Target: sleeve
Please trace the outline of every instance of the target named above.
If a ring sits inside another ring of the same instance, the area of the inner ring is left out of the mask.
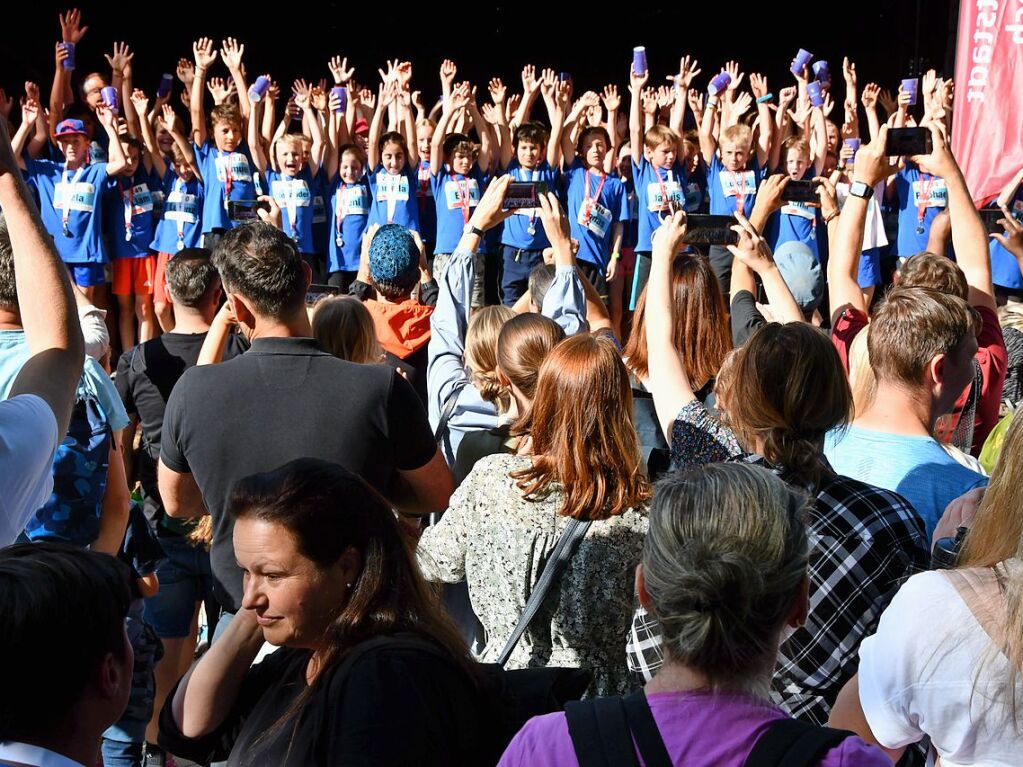
[[[138,347],[133,347],[121,355],[117,363],[116,376],[114,380],[115,386],[125,410],[129,415],[137,415],[137,409],[133,398],[133,394],[129,377],[131,373],[131,365],[134,354],[137,353]]]
[[[694,400],[682,407],[672,426],[671,453],[673,470],[724,461],[743,453],[733,432],[710,414],[700,400]]]
[[[532,717],[511,740],[498,763],[498,767],[553,767],[557,764],[561,767],[576,767],[578,763],[571,745],[571,739],[564,712]]]
[[[114,431],[120,431],[129,425],[130,420],[117,390],[112,380],[102,367],[92,357],[86,357],[84,367],[85,373],[91,380],[95,388],[96,396],[106,413],[108,422]]]
[[[465,579],[466,570],[465,559],[470,533],[478,528],[473,519],[476,499],[481,483],[486,484],[486,479],[492,472],[486,468],[494,462],[485,458],[478,463],[451,497],[448,510],[444,513],[437,524],[427,527],[420,538],[417,549],[417,558],[424,577],[429,580],[450,583],[458,583]]]
[[[97,360],[101,359],[110,349],[110,338],[105,319],[107,311],[94,306],[79,308],[79,319],[85,343],[86,354]]]
[[[427,375],[430,421],[434,426],[438,425],[442,405],[456,385],[468,381],[469,377],[463,362],[464,349],[474,277],[474,257],[471,251],[456,249],[449,260],[443,276],[438,285],[439,289],[436,307],[431,316],[431,335],[428,347],[428,371]]]
[[[36,395],[24,394],[0,403],[0,508],[4,512],[0,516],[0,547],[13,544],[27,523],[52,492],[52,468],[54,456],[60,441],[55,416],[46,401]]]
[[[1003,335],[997,315],[987,307],[976,307],[984,323],[978,338],[979,347],[976,358],[981,370],[982,383],[980,397],[977,404],[974,437],[973,454],[978,455],[990,431],[998,424],[1003,389],[1008,366],[1008,357]]]
[[[425,466],[433,457],[437,449],[433,433],[419,397],[409,382],[395,371],[391,370],[392,384],[387,406],[388,433],[395,452],[395,468],[400,471],[414,470]]]
[[[364,302],[370,299],[374,299],[377,297],[375,289],[369,284],[355,278],[349,287],[348,294],[355,297]]]
[[[585,292],[580,277],[574,267],[559,265],[556,269],[555,277],[544,297],[541,313],[554,321],[563,329],[568,337],[588,330],[586,301]]]
[[[865,313],[857,309],[847,309],[836,321],[832,329],[831,340],[837,351],[847,375],[849,371],[849,351],[857,334],[867,326],[869,321]]]
[[[439,286],[435,279],[431,279],[429,282],[420,284],[420,291],[419,300],[422,305],[436,307],[437,302],[439,295]]]
[[[184,474],[192,473],[186,455],[187,447],[184,432],[184,416],[187,409],[185,400],[188,395],[190,375],[193,371],[189,369],[173,388],[167,402],[161,434],[161,444],[160,461],[173,471]]]
[[[752,293],[746,290],[741,290],[736,293],[732,300],[731,307],[731,325],[733,344],[735,348],[742,346],[757,329],[766,324],[766,320],[756,307],[755,299]]]
[[[618,189],[618,199],[613,212],[616,216],[615,220],[619,222],[628,222],[631,216],[629,208],[628,194],[624,184],[620,182]]]

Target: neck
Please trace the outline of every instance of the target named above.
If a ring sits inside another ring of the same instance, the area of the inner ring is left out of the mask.
[[[31,745],[43,748],[68,758],[83,765],[89,765],[96,764],[98,756],[97,748],[100,738],[100,730],[90,733],[85,733],[80,723],[71,722],[69,718],[63,726],[52,730],[55,734],[49,738],[23,741]]]
[[[409,294],[392,299],[385,297],[381,292],[377,291],[376,299],[379,303],[387,305],[398,305],[408,301],[411,299],[411,291]]]
[[[84,158],[79,159],[71,160],[66,160],[66,169],[70,171],[76,171],[84,165]]]
[[[208,332],[212,323],[212,316],[207,317],[208,312],[204,312],[199,309],[175,305],[175,325],[172,332],[183,334],[198,334]]]
[[[250,336],[250,341],[262,338],[308,338],[313,336],[307,312],[303,307],[302,311],[287,319],[273,319],[257,317],[255,326]]]
[[[647,695],[660,693],[705,691],[710,692],[731,692],[766,697],[770,688],[770,673],[762,673],[749,676],[745,683],[720,684],[715,682],[701,671],[671,660],[666,655],[664,664],[651,681],[645,685],[644,690]]]
[[[930,397],[925,390],[913,391],[891,382],[878,381],[876,394],[870,407],[853,422],[855,426],[885,433],[910,436],[931,436],[936,419]]]

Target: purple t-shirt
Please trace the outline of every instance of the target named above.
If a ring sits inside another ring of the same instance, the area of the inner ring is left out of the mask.
[[[748,694],[674,693],[650,694],[648,702],[673,764],[742,767],[755,743],[773,721],[787,717],[783,711]],[[560,712],[532,718],[513,739],[500,760],[498,767],[579,767],[564,715]],[[890,767],[891,762],[878,748],[868,745],[857,737],[849,737],[828,751],[819,763],[820,767]]]

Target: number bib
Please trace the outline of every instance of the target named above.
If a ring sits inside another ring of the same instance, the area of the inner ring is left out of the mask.
[[[479,187],[476,179],[470,178],[463,182],[452,180],[447,181],[444,186],[444,192],[448,210],[452,210],[461,209],[463,205],[462,201],[464,192],[468,191],[469,207],[472,208],[477,206],[481,198]]]
[[[131,189],[131,201],[132,205],[131,214],[133,216],[153,211],[154,205],[154,201],[147,184],[141,183]]]
[[[947,207],[947,188],[943,179],[935,179],[930,188],[929,193],[925,193],[920,180],[912,182],[913,198],[913,204],[916,206],[926,205],[926,207],[936,207],[943,208]]]
[[[661,184],[654,182],[649,184],[647,188],[648,210],[651,212],[662,212],[671,200],[680,204],[684,203],[684,196],[681,188],[678,182],[673,180],[669,180]]]
[[[394,201],[401,202],[409,200],[410,196],[410,191],[407,177],[403,175],[392,175],[384,173],[377,173],[377,199],[381,201]]]
[[[225,182],[227,178],[227,169],[229,168],[232,179],[236,182],[252,182],[252,173],[247,159],[244,154],[238,153],[233,153],[229,155],[217,157],[215,161],[217,178],[220,182]]]
[[[312,202],[312,196],[306,182],[299,179],[279,179],[273,181],[271,185],[271,194],[280,205],[292,205],[298,207],[309,207]]]
[[[754,172],[748,170],[733,174],[727,171],[719,172],[720,186],[725,197],[736,197],[743,189],[745,198],[753,197],[756,192],[756,180]]]
[[[172,191],[166,200],[164,218],[173,221],[179,221],[190,224],[198,223],[200,206],[196,195]]]
[[[55,186],[53,203],[54,209],[63,210],[66,206],[69,211],[93,212],[96,194],[94,185],[88,182],[68,183],[58,182]]]
[[[336,213],[339,217],[347,215],[367,215],[369,212],[369,204],[368,191],[362,184],[341,189],[336,197]]]
[[[580,207],[577,223],[585,229],[600,238],[604,238],[609,230],[612,222],[612,215],[610,210],[596,202],[593,202],[588,218],[586,214],[586,204]]]

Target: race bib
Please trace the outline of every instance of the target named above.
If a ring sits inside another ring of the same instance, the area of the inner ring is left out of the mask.
[[[312,197],[312,224],[321,224],[327,222],[327,214],[325,202],[322,196],[318,195]]]
[[[947,189],[944,180],[940,179],[935,179],[929,189],[929,193],[925,196],[925,191],[920,181],[914,181],[912,185],[913,193],[913,203],[915,206],[926,205],[926,207],[938,207],[943,208],[947,207]]]
[[[307,207],[311,205],[312,195],[306,182],[299,179],[279,179],[273,181],[271,185],[271,194],[280,206],[291,205],[298,207]]]
[[[362,184],[351,187],[343,188],[336,197],[336,212],[339,217],[346,215],[368,215],[369,211],[369,203],[368,190]]]
[[[461,190],[459,182],[452,180],[447,181],[444,186],[444,192],[448,210],[452,210],[461,209],[463,204],[461,195],[468,191],[469,205],[470,208],[475,207],[479,203],[481,196],[478,184],[476,179],[468,179],[461,184]]]
[[[377,199],[381,201],[390,201],[392,200],[400,202],[409,200],[410,196],[410,192],[408,178],[403,175],[394,175],[383,173],[377,173]]]
[[[132,204],[132,216],[139,215],[153,210],[154,206],[152,195],[149,190],[147,184],[141,183],[131,189],[130,199]],[[125,193],[125,200],[129,199],[128,193]]]
[[[678,182],[670,180],[660,184],[655,182],[648,185],[648,210],[651,212],[662,212],[671,200],[680,204],[684,204],[684,198],[682,190]]]
[[[168,220],[192,224],[197,223],[199,219],[200,206],[198,200],[198,196],[185,193],[173,192],[166,198],[164,218]]]
[[[94,185],[88,182],[68,183],[59,182],[55,184],[53,205],[55,209],[62,210],[66,207],[69,211],[93,212],[96,194]]]
[[[725,197],[736,197],[741,191],[746,198],[754,196],[756,192],[756,180],[754,172],[748,170],[734,174],[729,172],[721,172],[719,176],[721,188]]]
[[[423,164],[418,171],[418,187],[416,193],[417,198],[425,198],[434,196],[431,183],[431,173],[428,165]]]
[[[252,182],[252,177],[251,170],[247,159],[244,154],[238,153],[233,153],[230,155],[217,157],[215,161],[217,177],[221,182],[225,182],[227,178],[227,169],[229,168],[233,181],[238,182]]]
[[[580,208],[577,223],[585,229],[600,238],[604,238],[609,230],[612,222],[612,215],[610,210],[596,202],[592,206],[588,217],[587,217],[585,204]]]
[[[781,208],[781,212],[784,214],[801,218],[811,221],[815,220],[816,216],[816,210],[803,203],[791,202],[786,204]]]

